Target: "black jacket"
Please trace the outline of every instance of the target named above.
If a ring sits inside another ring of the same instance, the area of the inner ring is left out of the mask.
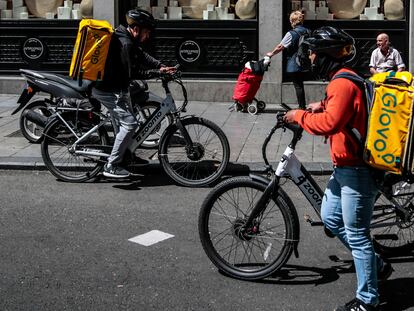
[[[150,79],[159,76],[159,68],[162,66],[161,62],[157,60],[144,51],[134,42],[133,38],[125,26],[121,25],[115,29],[115,31],[112,37],[105,66],[104,76],[103,81],[96,82],[96,88],[108,92],[115,92],[128,89],[129,84],[132,79]]]

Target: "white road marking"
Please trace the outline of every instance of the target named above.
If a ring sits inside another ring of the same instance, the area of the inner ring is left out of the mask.
[[[174,235],[157,230],[153,230],[143,234],[139,235],[132,238],[128,239],[128,241],[132,242],[146,246],[150,246],[157,243],[170,238],[174,237]]]

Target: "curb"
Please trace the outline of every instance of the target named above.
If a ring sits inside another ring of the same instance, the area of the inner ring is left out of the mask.
[[[0,170],[23,170],[44,171],[48,169],[45,166],[41,157],[26,158],[0,157]],[[247,175],[251,173],[261,174],[264,170],[265,166],[263,162],[229,162],[228,166],[225,172],[228,175]],[[328,175],[332,173],[333,167],[331,163],[323,162],[304,162],[303,165],[312,175]],[[158,161],[150,161],[150,163],[142,165],[134,165],[132,171],[135,170],[140,173],[163,174],[165,173]]]

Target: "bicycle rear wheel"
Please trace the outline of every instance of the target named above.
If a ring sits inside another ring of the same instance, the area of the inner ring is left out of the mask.
[[[210,121],[205,119],[194,117],[181,120],[183,127],[190,137],[192,142],[192,146],[188,146],[184,137],[177,125],[169,127],[161,139],[159,154],[161,163],[167,174],[175,181],[179,184],[186,186],[195,187],[207,185],[215,181],[220,178],[226,168],[229,161],[230,150],[228,141],[223,131],[217,125]]]
[[[269,276],[280,269],[290,257],[299,236],[299,227],[297,214],[290,200],[281,188],[275,193],[263,212],[254,220],[252,228],[245,228],[244,225],[251,211],[264,192],[266,185],[253,180],[249,177],[235,177],[224,181],[212,190],[203,202],[199,217],[199,234],[202,245],[207,255],[217,268],[232,277],[247,280],[258,280]]]
[[[371,225],[371,231],[373,238],[373,243],[376,251],[382,255],[386,256],[401,255],[411,252],[414,248],[414,206],[413,202],[414,196],[414,184],[405,181],[395,180],[384,193],[380,194],[375,204]]]
[[[43,160],[46,166],[52,174],[62,181],[73,182],[82,182],[90,179],[96,176],[101,170],[105,162],[105,158],[98,156],[89,156],[76,154],[72,144],[78,139],[67,126],[59,119],[55,119],[46,128],[44,134],[44,138],[41,145],[41,151]],[[105,130],[101,127],[78,145],[77,144],[76,150],[95,150],[97,153],[102,152],[107,148],[110,152],[111,147],[107,146],[108,142],[108,136]],[[91,123],[78,121],[78,125],[77,130],[73,129],[78,135],[82,135],[95,126]]]

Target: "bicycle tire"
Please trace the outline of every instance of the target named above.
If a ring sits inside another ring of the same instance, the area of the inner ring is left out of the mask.
[[[101,171],[106,160],[103,156],[98,159],[94,159],[80,155],[75,155],[68,150],[75,140],[75,136],[63,123],[60,119],[56,118],[47,125],[44,132],[44,137],[41,146],[41,153],[45,165],[52,174],[60,180],[68,182],[83,182],[93,178]],[[79,145],[78,148],[87,147],[101,150],[107,146],[109,138],[103,127],[100,127],[97,132],[91,135],[88,140]],[[83,126],[78,126],[78,130],[79,134],[83,134],[93,127],[93,123],[83,122]],[[108,146],[110,151],[111,146]]]
[[[399,180],[397,180],[389,186],[389,194],[380,194],[377,199],[375,205],[371,225],[371,231],[373,239],[373,244],[376,252],[386,257],[404,255],[409,253],[414,250],[414,206],[413,202],[414,194],[414,184]],[[405,216],[394,207],[397,205],[404,208],[408,216]],[[373,226],[382,224],[384,227],[375,228]]]
[[[51,112],[46,108],[48,107],[44,100],[36,100],[26,105],[23,110],[20,116],[19,122],[20,130],[22,134],[29,142],[34,143],[40,143],[43,137],[42,135],[44,128],[28,120],[24,115],[24,111],[28,110],[32,110],[38,113],[40,113],[47,117],[51,116]]]
[[[279,188],[270,201],[260,220],[255,225],[258,230],[254,233],[250,232],[246,233],[239,230],[251,210],[264,191],[267,185],[245,176],[246,177],[234,177],[224,181],[218,185],[208,194],[201,207],[198,224],[200,240],[204,250],[208,257],[219,270],[232,277],[244,280],[259,280],[267,277],[278,271],[289,259],[299,238],[299,224],[296,211],[292,203],[283,190]],[[222,222],[224,230],[217,229]]]
[[[158,148],[161,137],[164,132],[173,121],[171,116],[167,114],[163,119],[159,125],[154,129],[150,136],[145,139],[140,146],[140,148],[147,149],[154,149]],[[145,120],[149,118],[152,113],[160,106],[160,102],[146,102],[141,104],[139,109],[141,110],[144,116]],[[140,115],[136,116],[139,117]]]
[[[223,131],[214,123],[206,119],[195,117],[190,117],[180,120],[183,126],[190,136],[193,142],[192,151],[187,147],[184,139],[177,125],[173,124],[167,129],[161,139],[159,151],[159,155],[160,161],[166,173],[177,183],[184,186],[195,187],[205,186],[214,182],[221,177],[225,170],[229,161],[230,150],[227,138]]]

